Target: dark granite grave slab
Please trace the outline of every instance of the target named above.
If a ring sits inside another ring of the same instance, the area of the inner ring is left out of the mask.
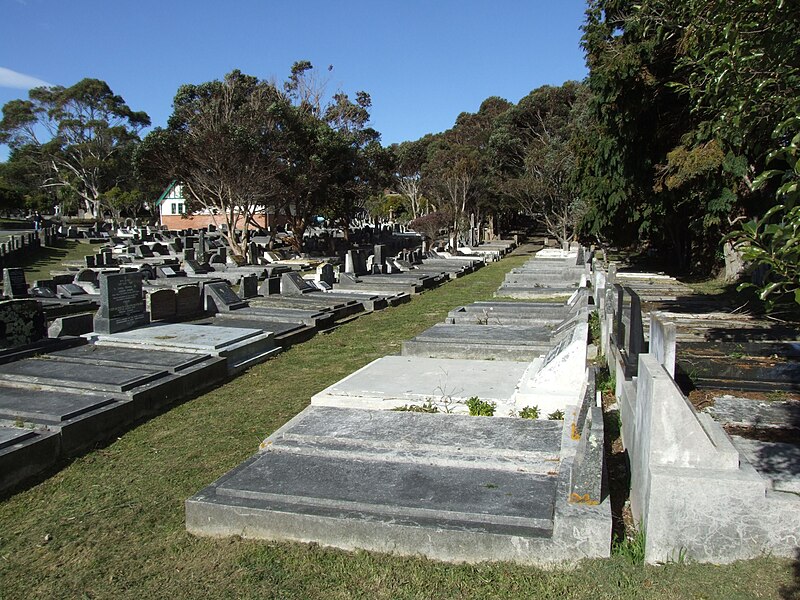
[[[48,357],[58,360],[69,360],[100,365],[126,365],[150,367],[154,365],[172,372],[179,372],[201,363],[210,358],[209,354],[201,354],[169,351],[163,350],[143,350],[135,348],[115,347],[88,344],[77,347],[52,353]]]
[[[157,380],[167,375],[168,371],[156,367],[150,368],[128,366],[128,367],[104,365],[83,365],[77,369],[74,363],[42,358],[29,358],[12,363],[0,365],[0,381],[70,387],[92,390],[122,393]]]
[[[55,464],[59,456],[61,439],[59,433],[41,430],[34,430],[0,426],[0,491],[6,490],[26,479],[40,473],[49,467]]]

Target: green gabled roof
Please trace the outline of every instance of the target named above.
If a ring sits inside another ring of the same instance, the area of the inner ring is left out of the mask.
[[[177,180],[173,180],[167,187],[161,195],[156,202],[155,206],[159,206],[172,189],[173,189],[177,182]]]

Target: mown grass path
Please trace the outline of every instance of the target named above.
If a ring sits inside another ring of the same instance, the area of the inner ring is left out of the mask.
[[[106,446],[76,459],[45,481],[0,501],[0,598],[26,598],[420,598],[779,598],[797,585],[789,561],[767,558],[728,566],[670,565],[660,568],[631,565],[623,557],[585,562],[573,570],[546,571],[506,564],[456,565],[365,552],[349,553],[314,545],[190,537],[185,531],[183,503],[190,496],[256,451],[258,443],[308,404],[310,396],[377,357],[398,352],[401,342],[439,321],[454,306],[491,297],[507,271],[527,260],[527,254],[510,258],[416,298],[411,303],[366,316],[298,346],[210,392],[190,400],[142,424]]]

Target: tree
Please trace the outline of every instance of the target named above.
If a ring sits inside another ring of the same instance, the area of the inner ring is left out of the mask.
[[[522,212],[542,222],[549,233],[562,243],[572,241],[576,236],[585,212],[575,184],[575,153],[573,143],[587,99],[585,87],[575,82],[568,82],[559,87],[544,86],[533,91],[502,116],[490,142],[495,167],[503,176],[501,186],[506,194],[512,198]]]
[[[138,140],[138,132],[151,124],[147,113],[133,111],[120,96],[113,94],[107,83],[96,79],[84,79],[69,88],[59,86],[30,89],[28,100],[12,100],[3,106],[3,118],[0,122],[0,142],[8,144],[12,149],[25,152],[36,164],[42,175],[39,185],[44,188],[65,188],[77,194],[83,202],[87,213],[93,216],[99,216],[103,194],[130,177],[130,164],[125,158],[130,149]]]
[[[257,210],[276,201],[280,190],[278,177],[286,171],[285,142],[281,124],[277,116],[286,101],[282,93],[272,84],[234,70],[222,79],[202,84],[181,86],[175,96],[174,109],[166,129],[156,128],[145,138],[136,154],[137,170],[151,178],[176,179],[182,183],[189,210],[203,209],[219,217],[228,228],[224,234],[234,254],[240,257],[246,256],[247,238],[237,238],[236,228],[252,219]]]

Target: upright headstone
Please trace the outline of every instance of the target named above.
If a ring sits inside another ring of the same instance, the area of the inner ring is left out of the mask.
[[[281,293],[281,278],[278,276],[270,276],[265,279],[259,287],[258,292],[258,296],[267,296]]]
[[[239,294],[244,300],[258,296],[258,277],[254,274],[241,276],[239,287]]]
[[[24,269],[20,268],[5,268],[3,271],[3,294],[7,297],[13,299],[26,298],[29,296],[27,283],[25,277]]]
[[[94,318],[94,332],[110,334],[144,325],[149,322],[142,290],[142,274],[138,272],[128,273],[102,274],[100,278],[100,308]]]
[[[324,263],[318,266],[316,270],[316,280],[323,282],[331,286],[335,283],[335,275],[334,270],[332,265],[328,263]]]
[[[178,288],[176,296],[176,318],[180,320],[196,316],[203,312],[203,307],[200,289],[198,285],[186,285]]]
[[[379,244],[374,246],[374,253],[373,266],[383,267],[386,263],[388,256],[388,249],[386,245]]]
[[[150,291],[147,295],[146,300],[146,307],[151,321],[168,320],[174,320],[177,314],[177,303],[176,292],[172,289],[159,289]]]
[[[348,250],[346,254],[345,259],[345,273],[351,274],[355,274],[356,258],[356,252],[352,250]]]

